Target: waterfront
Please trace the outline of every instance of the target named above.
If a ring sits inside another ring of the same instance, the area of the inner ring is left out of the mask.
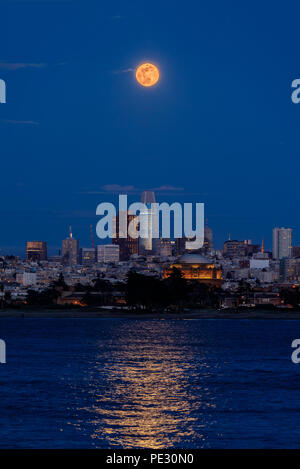
[[[300,447],[300,404],[298,398],[300,386],[300,366],[291,362],[291,341],[300,337],[299,321],[188,319],[190,320],[115,318],[88,319],[76,318],[0,318],[0,338],[5,340],[7,345],[7,363],[0,366],[0,446],[4,448],[278,448]]]

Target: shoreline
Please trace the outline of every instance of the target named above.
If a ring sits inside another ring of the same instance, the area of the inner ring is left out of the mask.
[[[165,312],[161,313],[155,312],[135,312],[115,310],[85,310],[72,309],[68,310],[48,309],[43,310],[39,309],[35,310],[9,310],[0,311],[0,318],[76,318],[83,318],[90,319],[94,318],[103,319],[153,319],[229,319],[267,320],[269,319],[292,320],[300,320],[300,310],[292,311],[286,310],[282,311],[276,310],[238,310],[234,311],[230,310],[216,310],[206,309],[177,313]]]

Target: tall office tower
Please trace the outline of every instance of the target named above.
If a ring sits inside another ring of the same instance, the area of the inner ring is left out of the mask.
[[[285,282],[294,282],[292,281],[298,280],[299,266],[298,259],[285,257],[280,260],[280,265],[279,269],[280,279]]]
[[[243,241],[234,240],[228,239],[230,240],[225,241],[223,247],[223,253],[224,257],[232,258],[237,257],[244,257],[246,254],[246,246]]]
[[[109,245],[98,245],[97,248],[97,262],[100,263],[115,263],[119,262],[120,256],[120,250],[118,245],[115,245],[111,244]]]
[[[300,257],[300,246],[294,246],[292,249],[292,256],[296,258],[299,257]]]
[[[115,227],[116,227],[116,237],[112,241],[113,245],[119,245],[120,261],[125,261],[129,260],[130,256],[134,254],[139,254],[139,238],[133,238],[128,234],[129,225],[134,222],[135,219],[138,223],[138,216],[131,214],[127,212],[122,212],[117,215]],[[127,233],[122,233],[120,227],[120,220],[121,216],[127,219]]]
[[[186,244],[186,238],[184,237],[180,238],[175,238],[175,255],[178,256],[183,255],[186,251],[185,242]]]
[[[155,197],[154,192],[150,191],[144,191],[141,197],[141,201],[147,208],[146,212],[141,212],[139,216],[140,226],[139,250],[143,254],[151,254],[155,249],[155,239],[153,239],[153,235],[157,230],[157,224],[158,222],[156,214],[152,208],[151,209],[151,204],[155,203]]]
[[[70,236],[62,241],[62,250],[63,262],[66,264],[73,265],[78,264],[79,258],[78,259],[79,249],[79,243],[77,239],[73,238],[72,232],[72,228],[70,226]]]
[[[211,228],[207,225],[204,228],[204,246],[202,246],[209,249],[213,249],[214,245],[213,244],[213,233]]]
[[[279,228],[277,227],[273,229],[273,259],[280,259],[292,257],[292,228]]]
[[[96,263],[96,252],[95,248],[81,248],[80,251],[80,264],[86,266],[90,266]]]
[[[26,260],[29,261],[38,261],[47,260],[47,243],[43,241],[28,241],[26,244]]]

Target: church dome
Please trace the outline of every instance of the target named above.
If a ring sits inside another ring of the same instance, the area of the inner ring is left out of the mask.
[[[178,260],[178,263],[181,264],[211,264],[211,261],[210,261],[205,257],[199,254],[195,254],[189,253],[190,254],[185,254],[181,256]]]

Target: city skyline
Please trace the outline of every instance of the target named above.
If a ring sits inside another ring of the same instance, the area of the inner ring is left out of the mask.
[[[49,251],[52,255],[57,254],[58,249],[61,249],[58,233],[61,233],[63,239],[69,226],[72,225],[77,234],[76,237],[81,240],[81,245],[85,247],[90,247],[91,241],[90,227],[93,226],[93,234],[98,244],[102,244],[107,241],[97,238],[95,227],[99,218],[96,216],[95,211],[67,211],[64,216],[59,216],[54,223],[57,227],[56,233],[52,228],[46,237],[47,226],[40,226],[36,227],[35,221],[31,219],[32,224],[27,222],[25,231],[33,234],[26,239],[38,240],[47,238],[47,242]],[[205,205],[205,219],[209,221],[208,225],[212,228],[214,235],[215,243],[220,249],[224,242],[231,237],[233,239],[251,239],[256,243],[261,243],[263,238],[266,248],[271,251],[273,242],[273,236],[272,231],[275,227],[279,227],[284,225],[280,223],[275,224],[264,232],[253,228],[247,233],[245,228],[241,228],[234,230],[226,223],[227,230],[223,227],[220,231],[215,228],[219,224],[212,222],[216,218],[207,216],[209,210]],[[24,240],[22,232],[18,231],[18,244],[14,245],[5,245],[1,240],[7,235],[4,229],[0,237],[0,251],[6,255],[12,254],[22,255],[24,248],[24,243],[28,240]],[[180,197],[177,193],[171,197],[167,192],[161,194],[157,201],[159,204],[162,200],[168,200],[170,204],[181,199],[185,202],[190,202],[191,198],[180,191]],[[300,232],[294,228],[295,224],[286,223],[285,226],[292,227],[294,235],[294,245],[300,244]],[[140,199],[141,190],[134,195],[129,193],[128,200],[134,201]],[[106,200],[112,200],[116,201],[119,192],[113,195],[103,192],[103,198],[106,193]],[[49,210],[49,222],[53,221],[53,213]],[[278,216],[278,220],[286,218]],[[35,231],[32,230],[35,226]],[[35,235],[37,232],[39,236]]]
[[[83,214],[78,212],[79,218],[93,221],[93,224],[81,225],[78,231],[84,234],[83,238],[85,241],[80,241],[80,236],[76,236],[75,239],[78,240],[78,247],[80,243],[80,248],[89,249],[96,243],[99,246],[113,242],[110,238],[104,239],[98,239],[95,228],[99,217],[95,214],[87,213]],[[154,203],[162,203],[162,199],[157,201],[154,190],[141,190],[140,193],[136,190],[132,190],[132,186],[128,185],[125,188],[130,191],[126,196],[129,200],[135,196],[135,200],[140,200],[147,206],[149,211],[151,205],[150,200]],[[223,245],[227,240],[246,241],[251,238],[247,235],[239,239],[229,230],[227,237],[222,240],[220,234],[214,230],[208,222],[208,218],[205,213],[205,227],[209,229],[214,235],[214,239],[218,241],[215,244],[215,249],[219,250],[223,250]],[[266,248],[269,252],[274,252],[274,230],[285,230],[285,228],[281,228],[275,226],[269,231],[266,237],[263,233],[260,239],[255,237],[250,240],[255,244],[263,243]],[[22,257],[23,253],[24,245],[11,247],[0,246],[0,255],[16,255]],[[50,256],[54,256],[64,251],[63,244],[50,245],[47,240],[46,243]],[[114,198],[122,194],[121,186],[115,185],[111,186],[105,186],[110,188],[110,192],[114,192]],[[149,244],[150,241],[139,239],[138,243],[141,253],[143,249],[143,244]],[[164,190],[169,192],[171,188],[166,186],[165,188],[160,188],[159,194],[166,194]],[[293,232],[293,240],[298,239],[293,228],[287,228],[287,230]],[[72,238],[72,228],[69,224],[69,229],[70,235],[68,239]],[[45,242],[35,238],[34,243]],[[184,192],[180,191],[181,197],[185,196]],[[298,246],[297,241],[294,241],[294,246]],[[178,191],[175,196],[178,201]],[[151,245],[155,244],[151,239]],[[175,201],[171,200],[170,205]],[[78,248],[78,257],[79,255],[79,246]],[[26,239],[25,243],[29,244]],[[75,221],[75,226],[78,226]],[[130,192],[135,194],[134,196]]]
[[[44,259],[47,259],[47,252],[50,257],[60,255],[64,257],[71,246],[76,245],[78,260],[80,255],[80,250],[90,251],[94,249],[96,254],[98,247],[116,244],[120,244],[120,248],[124,242],[119,243],[118,230],[114,239],[109,238],[100,240],[98,237],[95,243],[94,233],[90,224],[90,239],[88,243],[82,244],[77,236],[73,236],[73,231],[71,226],[69,226],[69,237],[62,239],[60,245],[50,247],[46,239],[42,240],[35,239],[30,241],[26,240],[23,247],[23,252],[20,254],[14,252],[4,253],[0,245],[0,256],[15,255],[20,257],[24,257],[30,261],[31,257],[28,254],[29,246],[34,245],[32,249],[33,253],[42,249],[45,251]],[[300,246],[293,241],[294,237],[294,232],[292,228],[276,227],[272,228],[272,243],[270,247],[266,246],[264,237],[257,241],[252,239],[246,238],[238,240],[229,233],[227,238],[225,238],[221,246],[217,246],[212,241],[215,235],[214,230],[206,224],[204,229],[209,231],[209,238],[205,238],[203,247],[207,246],[217,251],[222,251],[227,242],[236,242],[245,245],[260,245],[263,252],[267,252],[271,253],[274,259],[280,259],[284,257],[292,257],[292,248]],[[135,249],[134,245],[138,246],[140,239],[130,241],[132,253],[137,253],[137,246]],[[280,235],[283,232],[283,250],[281,255],[278,245],[281,242],[277,239]],[[145,255],[148,253],[140,246],[140,254]],[[128,214],[128,220],[132,221],[135,216]],[[127,243],[130,238],[129,234],[125,243]],[[285,239],[286,233],[288,233],[288,240]],[[152,248],[155,250],[160,250],[158,245],[157,248]],[[165,240],[161,236],[157,239]],[[170,240],[177,240],[171,236]],[[184,236],[180,239],[185,240]],[[34,254],[31,258],[34,260]],[[118,224],[118,216],[116,222]],[[123,249],[127,249],[124,245]],[[72,263],[75,264],[74,260]]]

